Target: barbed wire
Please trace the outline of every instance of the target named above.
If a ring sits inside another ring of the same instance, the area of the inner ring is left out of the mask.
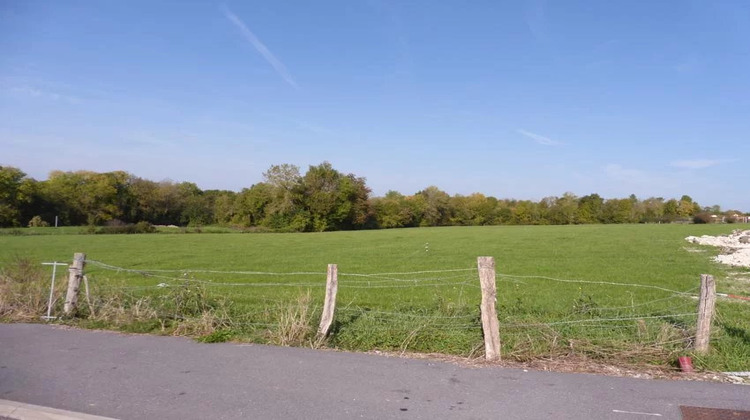
[[[685,292],[670,289],[659,286],[634,283],[624,283],[600,281],[565,279],[556,278],[547,276],[531,275],[515,275],[499,273],[495,275],[497,277],[515,279],[541,279],[565,283],[589,284],[602,285],[608,285],[626,287],[636,287],[652,289],[678,294],[685,294]]]
[[[136,274],[163,281],[155,285],[100,285],[101,288],[120,289],[131,291],[180,287],[187,282],[193,282],[208,287],[287,287],[304,288],[325,287],[325,281],[313,282],[266,282],[260,281],[226,282],[189,277],[188,274],[217,274],[282,277],[287,276],[326,276],[324,272],[285,272],[184,269],[135,269],[120,267],[94,260],[86,260],[89,264],[106,270]],[[373,273],[339,273],[340,278],[339,287],[343,289],[390,289],[424,287],[467,287],[480,288],[470,274],[479,271],[475,268],[462,268],[458,269],[431,270]],[[588,309],[591,313],[635,309],[678,298],[693,297],[697,287],[683,292],[655,285],[601,281],[566,279],[535,275],[517,275],[500,273],[495,276],[502,281],[515,281],[537,279],[564,283],[601,285],[652,289],[671,293],[671,296],[625,306],[599,307],[594,306]],[[679,318],[698,315],[694,312],[661,315],[665,312],[683,310],[687,304],[683,303],[665,308],[658,308],[657,314],[652,313],[617,317],[595,317],[584,319],[571,319],[547,322],[519,323],[501,323],[502,328],[519,328],[540,326],[573,325],[578,324],[590,326],[623,321],[651,319]],[[436,325],[432,320],[464,320],[478,317],[478,313],[460,313],[453,315],[431,314],[391,311],[358,307],[338,308],[341,313],[358,313],[375,318],[383,319],[388,317],[424,321],[431,325]],[[271,307],[261,310],[247,313],[244,318],[273,310]],[[478,323],[460,324],[465,327],[476,328]],[[287,302],[282,299],[264,299],[282,304]],[[179,277],[164,275],[168,273],[183,273]],[[259,295],[252,298],[263,300]],[[445,277],[438,274],[452,274]],[[405,278],[409,276],[417,276],[417,278]],[[453,327],[457,324],[444,324]]]
[[[188,274],[220,274],[266,276],[326,276],[324,272],[301,271],[297,272],[281,272],[259,271],[188,269],[136,269],[121,267],[94,260],[85,260],[90,264],[111,271],[133,273],[150,277],[183,281],[193,281],[226,286],[236,286],[258,283],[218,282],[187,277]],[[395,277],[391,276],[417,276],[427,274],[452,273],[460,272],[464,273],[477,272],[477,268],[462,268],[458,269],[430,270],[395,272],[373,273],[355,273],[339,272],[339,278],[352,278],[346,283],[353,284],[383,284],[388,282],[407,283],[434,282],[466,277],[462,275],[443,277],[411,278]],[[495,276],[501,280],[539,279],[564,283],[604,285],[612,286],[644,288],[658,290],[672,293],[676,295],[685,295],[695,290],[680,291],[654,285],[573,279],[566,279],[537,275],[522,275],[499,273]],[[174,273],[176,272],[182,273],[183,277],[162,276],[154,273]],[[287,283],[262,283],[266,285],[287,285]],[[356,281],[354,278],[361,278],[366,280]],[[465,282],[455,283],[469,285]],[[299,282],[292,285],[300,285]]]
[[[464,269],[456,269],[434,270],[429,270],[406,272],[396,272],[374,273],[338,273],[340,274],[344,274],[349,276],[366,277],[389,276],[402,275],[410,275],[433,274],[437,273],[458,272],[477,272],[477,268],[468,268]]]
[[[641,307],[653,304],[654,303],[661,302],[678,298],[691,298],[695,295],[691,294],[701,288],[697,287],[678,294],[674,294],[670,296],[663,298],[656,299],[638,304],[634,304],[626,306],[614,307],[603,307],[596,308],[596,310],[605,311],[610,311],[626,309],[631,309],[637,307]]]
[[[160,273],[166,273],[179,272],[187,274],[193,273],[216,274],[229,274],[252,275],[257,275],[280,276],[290,275],[294,276],[299,275],[320,275],[325,276],[327,272],[276,272],[254,271],[232,271],[214,270],[192,269],[133,269],[116,266],[104,263],[94,260],[88,260],[87,258],[86,263],[105,269],[113,271],[137,273],[139,274]]]
[[[232,271],[210,270],[180,269],[169,270],[155,269],[132,269],[108,264],[93,260],[86,260],[91,264],[106,270],[136,274],[153,278],[170,281],[171,282],[148,287],[164,287],[171,286],[173,282],[182,283],[186,281],[200,283],[211,286],[228,286],[233,287],[252,286],[270,287],[275,286],[312,287],[324,286],[325,282],[312,283],[244,282],[224,282],[187,277],[188,274],[198,273],[205,274],[226,274],[264,276],[326,276],[324,272],[277,272],[255,271]],[[345,287],[358,288],[369,288],[412,287],[411,284],[418,287],[441,286],[448,284],[464,284],[474,286],[463,282],[448,283],[449,280],[466,277],[461,275],[442,277],[433,277],[412,279],[388,277],[385,275],[416,275],[475,271],[475,269],[450,269],[448,270],[428,270],[408,272],[380,273],[363,274],[359,273],[338,273],[341,278],[351,277],[356,278],[340,284]],[[176,272],[183,273],[182,277],[167,276],[157,273],[174,273]],[[384,285],[388,282],[411,283],[407,286]],[[425,284],[418,283],[433,282]]]
[[[149,274],[133,270],[132,271],[150,278],[170,281],[160,283],[156,285],[144,286],[154,288],[182,286],[186,282],[198,283],[206,286],[227,287],[272,287],[276,286],[283,287],[325,287],[325,282],[313,283],[301,283],[291,282],[287,283],[271,282],[223,282],[186,277],[173,277],[155,274]]]
[[[608,322],[613,322],[633,320],[658,319],[675,318],[693,316],[697,316],[696,312],[688,313],[664,315],[630,316],[632,317],[601,318],[594,318],[578,320],[572,320],[536,323],[499,323],[500,327],[513,328],[521,327],[544,326],[575,324],[595,323]]]
[[[465,274],[443,277],[433,277],[409,279],[405,278],[384,277],[372,275],[365,275],[353,274],[339,273],[339,279],[345,279],[348,277],[353,277],[353,279],[347,280],[347,283],[364,284],[379,284],[391,282],[404,283],[416,283],[430,281],[439,281],[460,278],[469,279]],[[368,278],[365,280],[359,280],[362,278]]]
[[[450,315],[446,316],[442,315],[424,314],[405,312],[396,312],[377,310],[359,307],[355,307],[351,308],[342,308],[337,311],[344,312],[354,312],[366,315],[374,314],[379,315],[385,315],[398,317],[398,316],[410,318],[447,319],[452,319],[471,318],[478,317],[480,313],[463,315]]]
[[[432,287],[459,286],[466,286],[480,288],[476,285],[467,281],[463,282],[446,283],[410,284],[378,285],[358,285],[344,284],[340,283],[338,288],[359,289],[368,289],[407,288]]]

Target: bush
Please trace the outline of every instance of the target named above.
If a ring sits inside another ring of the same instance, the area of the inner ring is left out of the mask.
[[[696,214],[693,218],[693,222],[696,224],[705,224],[712,223],[714,218],[713,218],[711,214],[706,212]]]
[[[98,229],[95,233],[100,234],[131,234],[148,233],[152,233],[156,232],[156,228],[148,222],[143,221],[133,224],[117,225],[119,224],[104,226]]]
[[[156,228],[150,223],[145,221],[141,221],[135,224],[136,233],[152,233],[156,232]]]
[[[48,223],[41,218],[39,215],[35,216],[29,221],[28,226],[29,227],[48,227],[50,223]]]

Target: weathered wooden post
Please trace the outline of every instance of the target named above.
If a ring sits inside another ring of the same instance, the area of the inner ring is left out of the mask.
[[[337,291],[337,264],[328,264],[327,272],[326,291],[323,311],[318,332],[318,338],[320,339],[326,336],[332,323],[334,314]]]
[[[701,274],[701,284],[698,311],[697,332],[696,331],[695,350],[699,353],[707,353],[709,350],[710,335],[712,319],[715,311],[716,293],[716,288],[713,276],[705,274]]]
[[[83,269],[85,264],[85,254],[81,253],[75,253],[74,256],[73,262],[69,267],[68,285],[65,303],[64,304],[64,313],[66,316],[70,316],[74,314],[77,306],[78,294],[83,273]]]
[[[482,297],[480,309],[485,347],[485,357],[487,361],[499,360],[501,355],[500,350],[499,325],[496,310],[496,280],[495,261],[493,257],[478,257],[477,261],[480,280]]]

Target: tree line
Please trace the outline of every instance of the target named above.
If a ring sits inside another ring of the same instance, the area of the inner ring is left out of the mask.
[[[98,173],[89,171],[52,171],[47,180],[39,181],[29,177],[19,168],[0,165],[0,227],[49,226],[58,216],[60,225],[98,225],[146,222],[158,225],[200,226],[213,224],[299,232],[431,226],[582,224],[609,223],[646,223],[699,220],[708,213],[721,214],[720,206],[702,207],[686,194],[679,199],[626,197],[605,199],[595,193],[580,197],[569,193],[536,201],[530,200],[500,199],[479,193],[452,196],[432,185],[410,196],[392,190],[381,197],[372,197],[364,178],[340,172],[326,161],[301,173],[299,167],[290,164],[274,165],[263,174],[263,181],[237,192],[226,190],[202,190],[192,182],[155,181],[144,179],[123,171]]]

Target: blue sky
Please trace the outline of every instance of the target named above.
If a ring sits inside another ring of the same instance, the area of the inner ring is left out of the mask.
[[[51,169],[125,170],[146,178],[196,182],[201,188],[242,189],[262,180],[262,174],[271,164],[292,163],[303,167],[329,160],[338,170],[364,176],[377,196],[391,189],[410,194],[432,184],[452,194],[479,192],[503,198],[536,199],[569,191],[581,196],[595,192],[605,197],[690,195],[700,203],[750,211],[748,160],[750,153],[750,3],[743,1],[579,1],[462,2],[353,0],[313,2],[273,1],[202,2],[198,1],[72,1],[0,0],[0,164],[20,167],[36,179],[45,179]]]

